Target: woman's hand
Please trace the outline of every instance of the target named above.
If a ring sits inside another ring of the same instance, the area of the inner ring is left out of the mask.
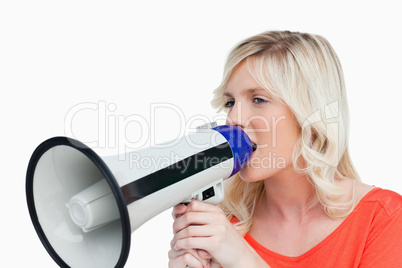
[[[232,225],[220,208],[212,205],[197,201],[193,201],[186,206],[184,205],[179,205],[174,208],[173,215],[176,219],[173,225],[174,237],[172,241],[172,249],[169,255],[176,256],[176,253],[184,263],[184,258],[191,260],[197,259],[199,261],[198,265],[205,265],[200,258],[205,260],[204,256],[213,257],[225,268],[246,267],[260,267],[251,265],[257,263],[261,263],[259,257]],[[190,254],[191,249],[198,254]],[[186,267],[184,266],[169,266],[172,267]],[[209,267],[207,266],[195,266],[198,267]],[[171,258],[171,262],[175,261]]]
[[[201,257],[200,250],[182,250],[176,251],[173,249],[171,249],[168,254],[169,258],[169,268],[187,268],[187,266],[191,267],[192,268],[208,268],[221,267],[219,266],[211,266],[211,264],[209,260],[209,258],[205,258]]]
[[[191,249],[183,250],[185,249],[176,251],[174,248],[175,244],[174,238],[171,242],[171,249],[168,254],[169,260],[169,268],[184,268],[188,266],[194,268],[210,268],[221,267],[215,263],[211,264],[210,260],[212,257],[209,253],[203,250]],[[172,215],[175,220],[183,215],[187,210],[187,206],[183,204],[178,204],[173,209]]]

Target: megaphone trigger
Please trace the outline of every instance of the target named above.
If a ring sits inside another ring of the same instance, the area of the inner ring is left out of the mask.
[[[181,203],[188,203],[195,200],[202,201],[211,204],[216,205],[220,203],[224,200],[224,193],[223,178],[220,179],[212,183],[193,193],[192,192],[191,198],[185,200]]]

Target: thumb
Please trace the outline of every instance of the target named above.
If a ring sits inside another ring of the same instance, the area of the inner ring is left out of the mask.
[[[217,263],[215,259],[212,259],[210,263],[211,264],[211,268],[222,268],[222,267],[218,262]]]
[[[204,250],[200,249],[198,249],[197,252],[200,257],[206,259],[210,259],[214,257],[208,252]]]

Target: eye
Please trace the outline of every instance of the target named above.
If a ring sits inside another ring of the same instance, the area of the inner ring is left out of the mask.
[[[266,103],[267,101],[261,98],[260,98],[257,97],[253,99],[253,102],[257,104]]]
[[[230,108],[234,106],[235,101],[227,101],[224,106],[227,108]]]

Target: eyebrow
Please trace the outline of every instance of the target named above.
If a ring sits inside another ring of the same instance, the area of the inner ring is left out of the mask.
[[[245,95],[250,94],[261,91],[266,91],[265,89],[261,88],[248,88],[250,89],[246,89],[241,91],[241,95]],[[229,97],[233,97],[231,93],[226,92],[222,95]]]

